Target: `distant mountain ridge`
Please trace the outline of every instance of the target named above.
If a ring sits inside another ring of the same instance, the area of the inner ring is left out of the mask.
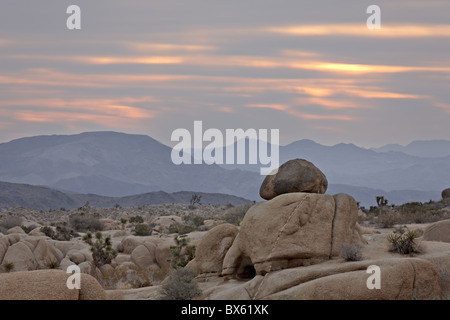
[[[90,193],[107,196],[118,197],[156,191],[174,192],[186,190],[195,190],[199,192],[210,192],[236,195],[249,199],[257,198],[258,190],[247,185],[247,181],[261,180],[260,175],[250,172],[230,172],[215,165],[176,165],[171,162],[171,148],[160,143],[149,136],[109,132],[90,132],[73,135],[65,135],[39,136],[19,139],[0,144],[0,181],[46,186],[61,190],[85,194]]]
[[[0,181],[46,186],[66,193],[93,194],[110,197],[122,197],[161,191],[168,193],[190,191],[233,195],[251,200],[260,201],[259,188],[264,178],[259,173],[261,165],[228,165],[186,164],[176,165],[171,162],[171,148],[146,135],[129,134],[114,132],[87,132],[82,134],[39,136],[19,139],[0,144]],[[337,193],[352,190],[354,197],[364,205],[372,205],[375,201],[376,192],[389,193],[390,203],[400,203],[406,199],[414,198],[418,201],[439,200],[440,191],[450,186],[450,155],[443,156],[447,151],[438,152],[439,148],[444,148],[450,141],[441,140],[437,141],[412,143],[407,148],[423,155],[422,150],[434,150],[432,154],[437,156],[423,157],[392,150],[387,151],[361,148],[353,144],[342,143],[332,146],[325,146],[310,140],[300,140],[279,147],[280,157],[279,165],[291,159],[300,158],[313,162],[326,176],[329,183],[329,192]]]
[[[419,141],[414,141],[405,146],[398,144],[390,144],[377,148],[373,148],[371,149],[377,152],[391,152],[389,151],[397,152],[401,152],[410,155],[420,157],[443,157],[450,156],[450,141],[446,140],[417,140]]]
[[[182,191],[173,193],[169,193],[161,191],[122,197],[109,197],[92,194],[79,194],[67,193],[46,187],[4,182],[0,182],[0,210],[16,207],[24,207],[39,210],[45,210],[65,208],[66,209],[74,209],[82,206],[88,202],[93,207],[107,208],[117,205],[124,207],[134,207],[146,205],[154,205],[176,203],[189,204],[193,194],[201,196],[201,204],[210,204],[225,205],[229,204],[236,205],[251,203],[250,200],[231,195],[190,191]]]

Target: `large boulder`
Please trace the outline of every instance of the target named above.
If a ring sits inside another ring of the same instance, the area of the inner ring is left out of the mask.
[[[140,245],[134,249],[131,254],[131,262],[132,262],[142,269],[146,269],[156,262],[155,259],[155,255],[154,248],[152,252],[151,253],[147,246],[143,245]]]
[[[19,226],[14,226],[16,227],[13,227],[7,230],[7,234],[26,234],[24,230]]]
[[[45,268],[49,263],[53,263],[55,262],[59,263],[62,259],[63,255],[52,243],[48,241],[43,238],[41,238],[38,242],[33,252],[37,265],[41,268]]]
[[[445,199],[449,199],[450,197],[450,188],[448,188],[442,191],[442,198]]]
[[[143,240],[141,237],[133,236],[127,236],[121,240],[120,248],[122,252],[127,254],[131,254],[136,247],[143,244]]]
[[[276,174],[266,176],[260,188],[260,196],[266,200],[270,200],[279,195],[294,192],[303,192],[324,194],[326,191],[328,186],[328,182],[325,175],[312,163],[303,159],[294,159],[288,161],[279,167]]]
[[[247,300],[271,299],[278,300],[416,300],[427,300],[442,299],[441,283],[439,273],[435,266],[427,260],[415,258],[389,258],[391,259],[368,260],[355,262],[337,263],[328,263],[282,270],[272,272],[263,276],[257,276],[246,282],[231,280],[223,282],[204,291],[204,298],[218,300],[238,299]],[[369,266],[379,266],[380,285],[379,289],[367,287],[367,282],[374,283],[369,277],[373,275],[372,271],[368,271]]]
[[[338,255],[343,243],[361,242],[357,234],[356,223],[358,211],[356,203],[352,197],[342,194],[334,196],[329,195],[306,193],[289,193],[278,196],[270,201],[259,203],[250,208],[244,217],[239,232],[224,259],[221,275],[230,276],[246,277],[253,272],[261,275],[277,270],[320,263]]]
[[[69,289],[67,286],[67,279],[71,275],[61,270],[35,270],[37,271],[15,272],[0,274],[0,300],[101,300],[105,299],[105,292],[96,279],[89,275],[85,274],[80,274],[81,279],[80,284],[80,289]]]
[[[228,250],[231,246],[239,230],[237,226],[228,223],[224,223],[214,227],[206,233],[196,247],[196,253],[195,258],[186,266],[196,271],[197,274],[204,277],[220,275],[224,258]]]
[[[442,220],[434,223],[425,228],[424,232],[422,236],[423,240],[430,241],[450,242],[450,219],[445,219],[447,220]]]
[[[14,271],[21,271],[36,270],[37,265],[32,249],[24,242],[17,242],[10,246],[7,251],[3,258],[3,263],[14,263]]]
[[[5,255],[7,251],[9,246],[9,242],[8,237],[4,236],[0,236],[0,265],[2,264],[4,255]]]

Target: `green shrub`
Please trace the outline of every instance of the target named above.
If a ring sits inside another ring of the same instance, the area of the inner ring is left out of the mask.
[[[69,225],[74,229],[77,231],[82,232],[90,231],[93,232],[98,231],[102,231],[104,227],[99,218],[91,214],[72,214],[69,218]]]
[[[388,240],[391,245],[390,251],[402,254],[406,254],[411,255],[414,253],[419,253],[422,251],[416,241],[417,235],[414,231],[407,230],[403,232],[397,230],[388,236]]]
[[[137,223],[141,224],[144,223],[144,220],[142,216],[134,216],[130,218],[129,221],[131,223]]]
[[[134,227],[135,234],[138,236],[149,236],[152,234],[152,230],[150,226],[148,224],[140,223]]]
[[[194,214],[188,214],[190,215],[183,216],[183,221],[188,225],[197,228],[202,225],[203,225],[205,218],[202,217]]]
[[[176,245],[174,246],[170,246],[170,250],[171,258],[167,261],[169,261],[172,268],[176,269],[185,267],[195,256],[195,252],[196,248],[194,245],[189,245],[187,238],[179,238],[177,234],[174,238]]]
[[[197,282],[194,278],[195,276],[195,272],[188,268],[182,268],[180,269],[172,270],[169,274],[167,279],[165,283],[161,286],[160,293],[160,299],[165,300],[190,300],[202,294]]]
[[[129,220],[123,217],[120,218],[120,222],[122,225],[122,230],[126,229],[125,228],[125,226],[128,221]]]
[[[53,229],[52,227],[48,226],[44,226],[40,228],[40,231],[46,235],[46,236],[51,238],[54,239],[54,238],[56,234],[56,233]]]
[[[4,261],[2,265],[2,267],[4,271],[10,273],[8,272],[14,271],[12,270],[16,267],[15,266],[13,262]]]
[[[53,260],[48,260],[46,263],[46,267],[49,269],[58,269],[60,267],[60,263],[56,260],[52,259]]]
[[[170,225],[169,228],[168,227],[169,233],[176,233],[180,234],[180,235],[189,233],[196,230],[196,228],[192,226],[187,225],[178,223],[177,223]]]
[[[74,236],[79,236],[79,234],[77,233],[72,229],[60,224],[59,223],[56,227],[56,232],[52,227],[48,226],[44,226],[40,228],[40,231],[44,233],[47,236],[54,240],[63,241],[69,241]]]
[[[27,226],[23,225],[21,225],[21,227],[24,231],[24,232],[28,234],[31,231],[37,227],[36,225]]]

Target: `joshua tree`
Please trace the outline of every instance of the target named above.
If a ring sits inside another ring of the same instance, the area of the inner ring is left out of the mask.
[[[376,197],[377,205],[380,207],[386,206],[388,202],[388,200],[383,198],[385,197],[383,196],[378,196]]]
[[[201,198],[202,197],[196,194],[193,194],[191,198],[190,203],[191,205],[200,204]]]

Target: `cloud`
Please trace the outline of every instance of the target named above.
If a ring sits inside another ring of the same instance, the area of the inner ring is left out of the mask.
[[[260,108],[271,109],[281,111],[285,111],[289,109],[289,107],[285,105],[275,104],[248,104],[244,106],[250,108]]]
[[[381,29],[368,29],[365,23],[359,23],[357,24],[336,24],[296,25],[269,27],[264,30],[270,33],[281,34],[295,36],[337,36],[346,37],[350,36],[367,37],[394,38],[427,38],[431,37],[435,38],[442,37],[450,37],[450,25],[444,24],[437,25],[403,24],[394,24],[382,23]]]
[[[157,112],[156,111],[124,104],[122,103],[137,103],[150,102],[155,101],[150,97],[135,98],[131,97],[126,97],[122,99],[72,99],[50,98],[26,100],[8,101],[4,101],[0,102],[0,106],[8,110],[8,118],[13,118],[17,121],[36,123],[64,123],[68,125],[82,122],[87,123],[91,123],[107,127],[122,126],[126,126],[130,127],[144,120],[154,118]]]
[[[218,49],[216,46],[208,45],[187,44],[169,43],[160,43],[138,42],[124,42],[122,45],[131,51],[140,53],[145,52],[180,52],[194,53],[215,51]]]

